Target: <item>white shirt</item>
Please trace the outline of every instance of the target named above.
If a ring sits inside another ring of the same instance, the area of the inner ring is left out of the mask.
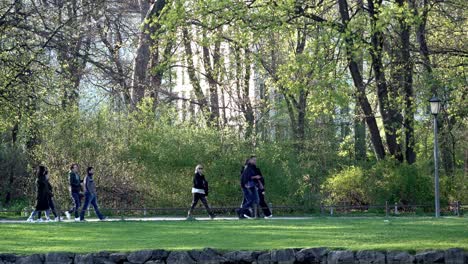
[[[192,189],[192,193],[196,193],[205,194],[205,191],[203,189],[193,188]]]

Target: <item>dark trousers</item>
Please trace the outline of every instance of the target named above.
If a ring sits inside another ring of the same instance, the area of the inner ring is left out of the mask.
[[[37,214],[38,215],[38,219],[42,218],[41,217],[41,214],[42,210],[35,210],[31,213],[30,218],[33,219],[35,218],[33,217]],[[49,217],[49,210],[43,210],[45,213],[47,220]]]
[[[205,194],[195,193],[193,193],[193,198],[191,206],[189,211],[189,215],[191,215],[199,200],[201,200],[201,201],[205,207],[209,215],[212,215],[212,213],[207,201]]]
[[[270,216],[271,214],[271,212],[265,200],[265,197],[262,191],[258,190],[259,200],[259,204],[262,209],[264,216]]]
[[[249,215],[250,215],[250,213],[249,208],[255,203],[256,197],[256,193],[255,195],[256,190],[255,187],[249,188],[242,187],[243,194],[243,198],[244,200],[242,204],[240,209],[238,211],[239,216],[243,216],[244,214]]]
[[[87,210],[90,204],[94,207],[95,212],[98,217],[102,220],[104,217],[101,213],[98,207],[97,200],[97,196],[94,194],[93,194],[86,192],[85,195],[85,200],[80,216],[80,220],[84,220],[85,211]]]
[[[73,203],[73,207],[68,211],[71,215],[72,212],[75,212],[75,218],[78,218],[79,216],[79,209],[81,205],[80,196],[78,192],[72,192],[71,195]]]
[[[56,211],[54,202],[52,197],[49,197],[49,199],[48,203],[51,210],[55,217],[58,217],[58,215]]]
[[[55,209],[55,205],[52,197],[49,197],[48,200],[48,204],[50,209],[56,218],[57,216],[58,218],[58,215]],[[41,218],[41,211],[39,211],[38,214],[38,218]]]

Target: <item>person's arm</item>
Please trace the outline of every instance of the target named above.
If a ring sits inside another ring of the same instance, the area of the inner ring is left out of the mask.
[[[83,183],[84,187],[84,192],[87,192],[89,190],[88,185],[89,180],[88,182],[88,176],[86,176],[83,181],[84,185]]]
[[[209,187],[208,180],[207,182],[205,178],[204,183],[204,187],[205,195],[208,196],[209,191]]]
[[[53,197],[53,193],[52,184],[51,186],[50,182],[47,181],[48,192],[50,197]]]

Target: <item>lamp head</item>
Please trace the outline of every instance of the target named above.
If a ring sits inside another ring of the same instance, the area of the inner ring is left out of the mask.
[[[441,100],[435,96],[429,100],[431,108],[431,112],[433,115],[437,115],[438,114],[440,110],[440,106]]]

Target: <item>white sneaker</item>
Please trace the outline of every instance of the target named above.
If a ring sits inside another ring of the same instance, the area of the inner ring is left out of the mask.
[[[46,218],[45,222],[50,222],[52,220],[50,218]]]
[[[40,218],[35,222],[40,223],[44,222],[45,221],[41,218]]]
[[[71,219],[71,215],[70,214],[68,211],[65,211],[65,215],[68,220],[70,220]]]
[[[253,218],[247,215],[248,214],[243,214],[244,217],[248,219],[252,219]]]
[[[268,215],[270,216],[266,216],[263,218],[268,219],[270,219],[274,216],[272,215]]]
[[[61,221],[60,220],[60,217],[56,216],[58,217],[55,217],[54,221],[57,222]]]
[[[26,222],[31,223],[35,222],[34,221],[34,219],[32,218],[28,218],[26,221]]]
[[[73,219],[75,220],[75,222],[79,222],[80,220],[79,216],[78,218]]]

